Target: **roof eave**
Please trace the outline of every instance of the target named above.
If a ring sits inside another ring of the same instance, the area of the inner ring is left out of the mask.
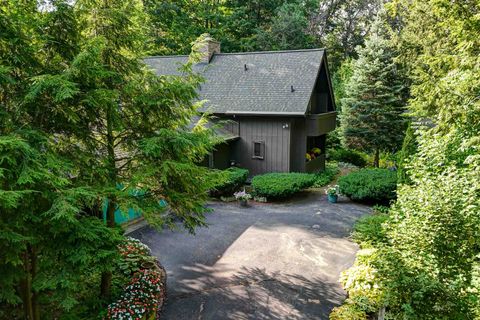
[[[305,112],[291,112],[263,111],[235,111],[231,110],[233,111],[227,111],[223,113],[217,113],[220,114],[228,115],[241,116],[305,116]]]

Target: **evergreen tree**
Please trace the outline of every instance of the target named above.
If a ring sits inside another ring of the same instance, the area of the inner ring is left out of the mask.
[[[106,216],[107,226],[115,227],[114,213],[118,208],[126,213],[130,207],[139,210],[150,224],[159,228],[165,225],[173,227],[178,219],[191,233],[197,225],[203,225],[207,192],[215,182],[212,172],[197,164],[210,152],[217,141],[211,129],[206,129],[201,120],[193,129],[189,127],[200,103],[195,102],[197,86],[202,79],[190,70],[194,60],[183,68],[184,75],[180,77],[158,77],[142,63],[147,26],[141,0],[124,1],[78,0],[76,6],[83,35],[78,45],[78,53],[67,67],[57,74],[47,74],[37,77],[29,95],[30,99],[44,102],[52,112],[52,119],[61,110],[62,121],[56,121],[56,138],[62,154],[74,163],[75,184],[79,187],[89,187],[96,195],[97,201],[107,200]],[[109,297],[112,274],[112,264],[103,264],[105,269],[102,277],[101,296]],[[161,207],[158,203],[168,203],[168,209]]]
[[[0,42],[0,270],[0,317],[37,319],[58,317],[75,318],[81,312],[93,308],[86,301],[97,294],[100,277],[103,297],[108,297],[112,275],[118,256],[116,248],[121,239],[119,228],[115,227],[113,213],[117,208],[141,210],[147,220],[155,226],[175,226],[179,219],[192,233],[195,226],[203,224],[204,204],[215,174],[196,164],[210,151],[215,140],[212,131],[203,127],[201,120],[192,130],[190,123],[200,103],[193,103],[200,78],[190,71],[191,63],[184,68],[184,77],[156,77],[142,62],[144,18],[140,1],[78,1],[74,3],[55,1],[45,10],[32,0],[19,4],[15,1],[5,1],[0,6],[0,22],[3,32]],[[102,207],[107,199],[107,225],[103,222]],[[168,203],[168,211],[159,205],[160,199]],[[96,299],[95,307],[102,307]]]
[[[395,53],[383,30],[384,26],[379,17],[365,43],[365,47],[358,47],[359,58],[354,62],[353,73],[346,87],[346,97],[342,102],[341,126],[343,142],[346,147],[374,153],[374,164],[377,168],[379,164],[379,152],[384,151],[394,151],[401,145],[405,128],[405,120],[402,114],[404,110],[404,81],[399,73],[393,60]]]
[[[0,7],[1,15],[0,22],[3,33],[0,41],[0,241],[0,318],[22,318],[35,320],[55,317],[40,308],[40,304],[57,314],[62,310],[68,310],[78,303],[78,293],[86,287],[83,276],[87,272],[94,275],[100,265],[113,263],[117,255],[116,246],[120,239],[118,230],[106,228],[101,220],[88,214],[84,209],[94,201],[96,195],[87,188],[77,188],[70,177],[74,170],[73,163],[60,155],[52,133],[56,130],[54,122],[63,118],[48,112],[43,100],[37,101],[28,98],[31,80],[40,74],[58,68],[51,64],[52,60],[59,63],[65,62],[61,55],[69,49],[55,45],[61,42],[54,38],[72,35],[45,31],[53,24],[61,30],[76,19],[65,19],[73,10],[59,1],[59,11],[39,12],[36,1],[4,1]]]

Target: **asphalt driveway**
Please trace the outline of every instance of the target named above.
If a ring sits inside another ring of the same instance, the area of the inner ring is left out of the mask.
[[[168,276],[168,298],[162,319],[186,320],[227,319],[328,319],[328,313],[346,297],[338,281],[340,272],[353,264],[357,246],[347,239],[356,219],[370,211],[369,207],[352,203],[343,198],[336,204],[328,203],[325,196],[317,192],[306,192],[294,201],[276,204],[254,204],[248,208],[241,208],[235,203],[214,203],[210,205],[214,210],[206,219],[210,227],[198,229],[195,236],[183,231],[164,231],[160,233],[145,226],[130,235],[138,238],[148,245],[166,268]]]

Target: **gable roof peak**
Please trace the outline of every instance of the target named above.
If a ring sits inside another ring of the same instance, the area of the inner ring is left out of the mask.
[[[205,79],[198,93],[201,100],[206,100],[205,109],[215,113],[243,114],[252,113],[301,115],[307,112],[309,104],[322,64],[326,62],[324,49],[304,49],[300,50],[268,51],[233,53],[220,53],[213,56],[209,64],[201,63],[194,66],[194,71],[200,73]],[[189,59],[185,56],[148,58],[144,61],[159,75],[181,75],[178,68]]]

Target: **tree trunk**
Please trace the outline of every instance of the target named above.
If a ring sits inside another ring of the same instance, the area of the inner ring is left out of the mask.
[[[28,250],[26,250],[23,255],[25,278],[21,282],[22,299],[25,319],[32,320],[34,319],[34,315],[32,306],[31,291],[31,284],[30,265],[30,261],[28,253]]]
[[[116,202],[116,198],[113,196],[111,196],[108,200],[107,210],[106,215],[106,222],[108,227],[114,227],[115,225],[115,220]]]
[[[31,273],[32,283],[34,278],[36,278],[37,266],[37,253],[35,248],[34,247],[30,247],[30,253],[31,269]],[[36,292],[32,290],[32,305],[34,320],[40,320],[40,311],[38,301],[38,292]]]
[[[101,280],[100,293],[101,298],[105,300],[106,302],[110,298],[111,292],[112,272],[110,271],[104,271],[101,276]]]
[[[24,313],[25,318],[29,320],[40,320],[40,312],[38,304],[38,299],[37,294],[33,291],[32,284],[36,276],[37,262],[37,258],[35,250],[31,245],[27,245],[27,249],[24,253],[24,264],[25,278],[21,282],[22,299],[23,303]]]
[[[109,300],[111,292],[112,272],[110,271],[104,271],[101,276],[100,295],[102,299]],[[106,222],[108,227],[114,227],[115,225],[116,200],[115,196],[111,196],[108,200],[106,216]]]
[[[379,311],[378,314],[378,320],[383,320],[385,319],[385,315],[386,309],[384,305]]]
[[[107,147],[109,167],[108,168],[109,172],[109,176],[112,187],[115,188],[117,184],[117,173],[115,151],[115,139],[113,129],[113,111],[110,107],[107,112]],[[112,271],[104,271],[101,276],[100,293],[100,297],[105,300],[109,300],[111,293]],[[117,201],[115,195],[110,195],[108,199],[107,209],[106,216],[106,223],[108,227],[115,227],[115,219],[116,203]]]
[[[380,152],[378,148],[375,151],[374,158],[374,162],[373,164],[375,168],[378,168],[379,166],[379,160]]]

